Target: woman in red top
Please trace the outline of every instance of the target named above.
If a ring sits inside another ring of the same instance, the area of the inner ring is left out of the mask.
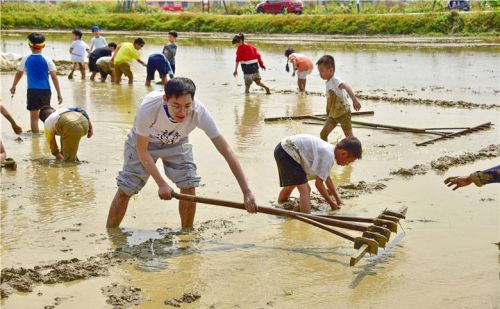
[[[301,54],[295,52],[293,48],[289,48],[285,51],[285,55],[287,58],[286,71],[289,72],[289,66],[288,62],[291,62],[293,66],[293,72],[292,76],[295,76],[296,72],[297,72],[299,92],[305,92],[306,80],[307,76],[312,72],[314,65],[312,59]]]
[[[265,89],[266,94],[270,94],[269,88],[261,82],[261,77],[259,73],[259,67],[265,70],[266,68],[261,58],[260,54],[255,47],[250,44],[244,43],[244,35],[241,33],[233,37],[232,44],[236,44],[237,48],[236,57],[236,63],[233,75],[235,78],[237,75],[238,64],[240,64],[244,75],[245,85],[245,94],[248,94],[251,84],[254,82],[261,87]]]

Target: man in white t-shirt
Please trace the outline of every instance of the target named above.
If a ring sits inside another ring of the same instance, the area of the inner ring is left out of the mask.
[[[151,175],[159,187],[158,192],[159,198],[163,200],[171,200],[173,190],[160,173],[155,163],[158,159],[162,160],[165,173],[168,179],[175,183],[182,193],[186,194],[195,195],[195,188],[199,186],[200,178],[197,174],[196,166],[193,160],[192,146],[188,140],[188,135],[196,128],[201,128],[211,140],[219,152],[225,159],[238,182],[243,193],[245,206],[248,212],[256,212],[255,200],[253,194],[248,186],[243,170],[229,145],[221,134],[208,111],[200,101],[194,98],[196,88],[192,80],[185,78],[173,78],[165,86],[164,91],[154,91],[147,95],[137,110],[133,126],[125,144],[123,169],[119,173],[117,180],[118,188],[110,208],[107,221],[107,228],[117,228],[125,215],[130,197],[141,190]],[[190,228],[193,224],[196,208],[196,203],[185,201],[179,201],[179,210],[182,228]]]
[[[73,64],[72,70],[68,76],[69,80],[73,78],[73,74],[77,66],[78,66],[81,73],[82,80],[85,80],[86,77],[85,72],[85,57],[87,52],[90,53],[89,47],[86,43],[81,40],[82,36],[82,32],[78,29],[72,30],[73,37],[73,41],[70,47],[71,60]]]
[[[310,213],[310,187],[307,180],[315,180],[315,185],[319,192],[333,210],[339,209],[342,201],[336,190],[330,175],[334,162],[342,166],[349,164],[362,156],[362,149],[360,141],[354,137],[347,137],[340,141],[335,147],[331,144],[315,136],[304,134],[300,134],[284,138],[275,148],[274,154],[278,169],[281,189],[278,199],[279,203],[286,202],[295,188],[298,188],[300,195],[300,211],[306,213]],[[332,194],[335,200],[335,202],[330,195]]]

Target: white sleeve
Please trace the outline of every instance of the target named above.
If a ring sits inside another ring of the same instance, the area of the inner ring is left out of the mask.
[[[212,117],[204,105],[198,103],[199,106],[196,108],[198,109],[197,126],[198,127],[203,130],[210,139],[212,139],[221,135],[221,134],[216,125]]]
[[[30,55],[27,55],[23,57],[18,65],[17,70],[17,71],[21,71],[24,72],[25,70],[25,65],[26,61],[29,56]]]
[[[43,56],[47,63],[49,72],[53,72],[57,69],[55,64],[51,58],[47,57],[44,54]]]
[[[70,46],[70,48],[75,49],[75,42],[77,41],[73,41]]]
[[[343,82],[340,78],[336,77],[334,77],[333,80],[334,85],[336,88],[340,88],[339,87]]]
[[[154,113],[146,108],[146,105],[141,105],[137,110],[136,115],[134,121],[134,126],[136,134],[137,134],[144,137],[148,137],[150,134],[150,130],[151,126],[154,121],[154,118],[151,118],[156,116],[156,113]]]

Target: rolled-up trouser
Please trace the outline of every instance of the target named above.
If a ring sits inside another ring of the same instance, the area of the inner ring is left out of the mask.
[[[57,126],[56,131],[60,134],[61,148],[61,152],[64,158],[64,161],[77,161],[77,154],[81,137],[87,135],[89,128],[89,123],[88,119],[83,116],[80,112],[66,112],[60,115],[59,119],[56,125]]]

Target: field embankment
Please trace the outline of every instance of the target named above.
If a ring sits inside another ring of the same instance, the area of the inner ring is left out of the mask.
[[[154,10],[150,11],[128,13],[122,13],[94,10],[66,10],[40,5],[1,4],[1,29],[29,28],[34,29],[71,29],[75,28],[88,29],[93,25],[98,25],[105,30],[116,30],[167,31],[174,28],[178,31],[203,32],[234,32],[257,33],[304,33],[353,35],[357,34],[414,35],[441,34],[454,34],[469,35],[490,33],[497,35],[500,31],[500,11],[463,13],[449,12],[418,14],[361,14],[303,15],[299,16],[290,14],[286,15],[219,15],[188,13],[172,14]]]

